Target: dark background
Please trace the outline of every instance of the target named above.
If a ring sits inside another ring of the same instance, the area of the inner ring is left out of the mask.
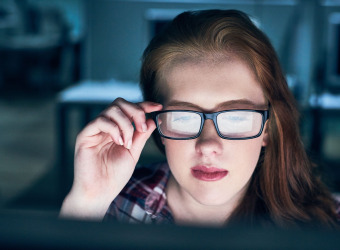
[[[340,24],[340,1],[294,0],[242,0],[206,1],[124,0],[0,0],[0,207],[2,211],[23,211],[36,214],[44,213],[57,214],[64,196],[70,187],[72,180],[73,151],[75,136],[84,125],[109,103],[110,97],[104,88],[96,88],[96,92],[79,93],[77,100],[65,98],[65,94],[76,84],[83,83],[98,86],[114,83],[113,97],[120,89],[137,83],[142,52],[155,32],[160,26],[179,13],[186,10],[217,8],[227,9],[234,8],[244,11],[252,16],[261,29],[269,36],[279,56],[290,87],[296,98],[301,112],[301,131],[304,144],[309,155],[319,166],[319,170],[327,184],[334,193],[340,191],[340,97],[340,52],[339,48]],[[163,158],[150,140],[143,152],[141,162],[147,162]],[[96,95],[95,100],[88,100],[89,95]]]

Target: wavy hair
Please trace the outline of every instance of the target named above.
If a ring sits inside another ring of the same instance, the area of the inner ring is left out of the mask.
[[[282,226],[288,226],[315,223],[330,226],[336,226],[337,222],[336,218],[335,203],[327,190],[320,181],[313,173],[313,167],[306,154],[299,132],[298,120],[299,116],[295,101],[288,87],[275,51],[266,35],[254,25],[250,18],[245,13],[235,10],[205,10],[203,11],[185,12],[177,16],[161,33],[154,37],[144,52],[140,77],[141,87],[145,100],[163,103],[165,97],[162,91],[162,87],[159,83],[163,73],[169,66],[174,65],[182,60],[199,60],[235,56],[247,63],[253,71],[264,93],[265,97],[270,104],[270,117],[267,127],[269,138],[268,145],[262,149],[258,163],[244,197],[229,218],[227,222],[240,221],[251,223],[261,222]],[[154,133],[154,140],[163,153],[164,148],[157,133]]]

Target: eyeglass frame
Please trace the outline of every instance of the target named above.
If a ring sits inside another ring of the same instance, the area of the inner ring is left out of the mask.
[[[202,112],[191,110],[164,110],[152,112],[150,113],[151,117],[155,123],[158,131],[161,137],[163,137],[167,139],[176,140],[189,140],[198,138],[201,134],[206,120],[209,119],[213,121],[216,131],[218,134],[222,139],[233,140],[244,140],[253,139],[259,137],[263,132],[264,127],[265,123],[269,118],[269,109],[267,110],[263,110],[243,109],[234,109],[230,110],[224,110],[211,113]],[[261,127],[259,133],[253,136],[241,138],[233,138],[225,136],[223,136],[220,132],[218,128],[217,121],[217,116],[221,113],[229,112],[233,112],[236,111],[244,111],[260,113],[262,116],[262,122]],[[157,116],[162,113],[166,113],[169,112],[189,112],[198,114],[201,118],[201,122],[199,131],[195,136],[184,138],[176,138],[167,136],[163,134],[160,128],[159,124],[157,120]]]

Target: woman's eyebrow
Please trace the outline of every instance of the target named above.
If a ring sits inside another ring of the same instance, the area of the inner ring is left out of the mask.
[[[235,99],[237,100],[232,100],[221,103],[218,106],[218,108],[230,107],[230,106],[234,107],[245,106],[248,108],[257,109],[261,110],[262,109],[266,109],[268,108],[268,104],[264,103],[257,103],[251,100],[247,99]]]
[[[188,107],[199,109],[201,109],[201,107],[192,103],[181,101],[173,100],[169,102],[169,104],[168,102],[166,106],[170,106],[174,107],[178,106],[183,107],[183,106]]]
[[[262,109],[267,109],[268,107],[268,105],[264,103],[256,103],[248,99],[237,99],[235,100],[231,100],[224,102],[220,103],[217,107],[218,109],[223,108],[230,108],[230,106],[237,108],[237,107],[241,106],[245,106],[248,108],[257,109],[261,110]],[[187,107],[198,109],[202,109],[202,107],[198,105],[184,101],[172,100],[166,105],[168,106],[177,107],[175,106],[184,107],[182,106]]]

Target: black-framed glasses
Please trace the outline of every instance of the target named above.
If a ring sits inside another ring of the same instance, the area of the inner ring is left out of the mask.
[[[265,123],[269,117],[269,110],[258,110],[238,109],[236,110],[228,110],[211,113],[206,113],[189,110],[170,110],[158,111],[150,113],[157,126],[158,131],[161,136],[168,139],[179,140],[185,140],[194,139],[200,136],[204,125],[205,120],[209,119],[213,120],[217,132],[220,137],[224,139],[235,140],[244,140],[259,137],[262,133]]]

